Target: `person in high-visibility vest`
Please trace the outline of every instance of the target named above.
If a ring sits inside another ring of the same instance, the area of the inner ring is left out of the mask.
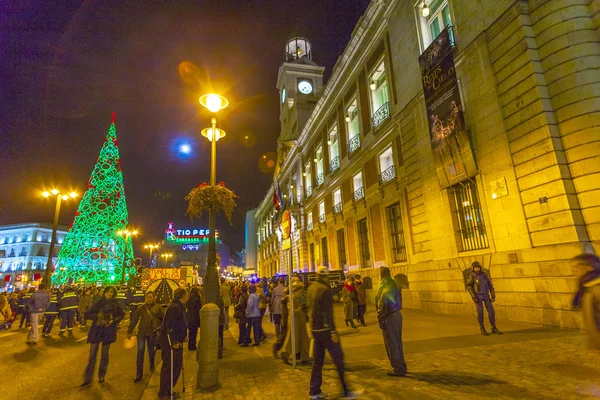
[[[59,336],[64,337],[65,331],[67,331],[69,337],[73,337],[73,328],[74,322],[75,312],[78,307],[78,302],[79,300],[77,295],[75,292],[73,287],[67,287],[66,291],[62,296],[59,303],[59,308],[61,319],[61,323],[59,332]]]
[[[135,291],[132,294],[132,299],[130,303],[129,302],[130,312],[130,319],[131,319],[135,312],[137,308],[143,304],[144,304],[145,300],[145,294],[140,285],[136,285]]]
[[[53,327],[53,324],[59,313],[59,308],[58,301],[57,290],[53,290],[50,297],[50,303],[44,314],[45,316],[45,322],[42,331],[42,337],[49,337],[51,331]]]

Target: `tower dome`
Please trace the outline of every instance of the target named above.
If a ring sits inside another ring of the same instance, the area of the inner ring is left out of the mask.
[[[294,62],[298,61],[302,59],[312,60],[311,43],[305,38],[300,37],[296,37],[291,39],[286,42],[285,52],[285,56],[286,62]]]

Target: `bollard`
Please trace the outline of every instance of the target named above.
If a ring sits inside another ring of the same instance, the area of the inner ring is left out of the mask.
[[[206,389],[218,385],[218,345],[219,337],[218,333],[219,323],[219,317],[220,311],[218,306],[209,302],[201,308],[200,315],[201,320],[200,339],[198,349],[197,358],[199,367],[197,378],[197,389]]]

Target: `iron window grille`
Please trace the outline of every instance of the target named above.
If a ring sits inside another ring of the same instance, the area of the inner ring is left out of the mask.
[[[377,128],[380,125],[386,120],[390,117],[389,102],[386,102],[373,114],[372,121],[373,128]]]
[[[371,268],[371,262],[369,248],[369,241],[368,234],[367,219],[365,218],[358,222],[359,245],[361,258],[361,268]]]
[[[306,187],[305,190],[305,198],[309,198],[312,194],[312,188],[310,187]]]
[[[324,175],[322,174],[318,174],[316,178],[316,179],[317,186],[319,186],[323,184],[324,182]]]
[[[340,214],[342,211],[342,202],[340,202],[335,205],[334,205],[333,209],[333,213],[336,214]]]
[[[402,217],[399,203],[387,207],[387,209],[389,232],[391,239],[393,256],[394,262],[402,262],[407,261],[407,255],[402,221]]]
[[[339,157],[334,157],[330,162],[330,173],[332,173],[339,169]]]
[[[360,138],[358,134],[357,134],[349,140],[348,145],[348,150],[350,154],[356,151],[360,146]]]
[[[338,230],[336,235],[337,241],[337,245],[339,258],[339,262],[340,264],[338,269],[343,270],[346,263],[346,253],[345,244],[344,231],[345,230],[342,229]]]
[[[454,201],[454,212],[456,228],[457,243],[461,252],[488,248],[489,244],[480,201],[478,195],[476,182],[472,181],[467,181],[455,185],[450,188]]]
[[[365,188],[361,187],[360,188],[354,191],[353,196],[354,201],[358,201],[364,198],[364,189]]]
[[[326,216],[325,214],[321,214],[319,217],[319,222],[321,223],[325,223],[326,221]]]
[[[384,184],[392,180],[396,177],[394,165],[393,165],[380,173],[379,178],[379,182],[380,184]]]

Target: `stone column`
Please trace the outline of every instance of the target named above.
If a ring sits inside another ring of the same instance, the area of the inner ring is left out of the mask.
[[[197,355],[197,359],[199,366],[197,377],[197,389],[207,389],[212,387],[218,385],[218,344],[219,338],[218,334],[220,309],[216,304],[210,303],[204,305],[200,312],[201,323],[200,338]]]

